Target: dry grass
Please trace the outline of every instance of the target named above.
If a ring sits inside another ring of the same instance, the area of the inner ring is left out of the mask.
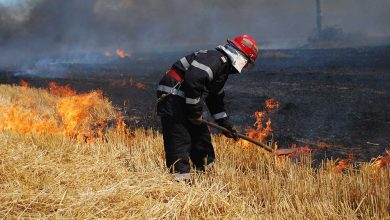
[[[17,218],[68,218],[87,219],[91,218],[178,219],[389,219],[390,203],[390,167],[379,169],[369,163],[360,164],[359,169],[349,167],[342,173],[334,172],[335,163],[331,161],[324,162],[318,170],[311,167],[310,158],[302,158],[298,161],[292,162],[285,158],[275,158],[255,147],[245,147],[219,136],[213,137],[217,155],[215,168],[206,174],[192,174],[192,185],[175,182],[165,168],[162,141],[162,136],[154,131],[135,130],[130,136],[119,130],[110,130],[107,135],[107,142],[97,141],[90,143],[84,143],[57,133],[27,134],[3,129],[0,133],[0,217],[12,219]],[[27,93],[42,100],[41,104],[54,97],[41,90],[30,89]],[[6,103],[15,88],[1,86],[0,102]]]

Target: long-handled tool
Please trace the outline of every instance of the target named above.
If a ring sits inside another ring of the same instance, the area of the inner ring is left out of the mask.
[[[269,146],[254,139],[240,133],[237,133],[237,136],[254,144],[261,147],[269,152],[273,153],[278,156],[283,155],[287,155],[295,152],[300,148],[281,149],[273,149]],[[222,131],[227,133],[231,133],[232,132],[223,127],[205,120],[202,120],[202,124],[203,123],[211,127],[216,128]]]

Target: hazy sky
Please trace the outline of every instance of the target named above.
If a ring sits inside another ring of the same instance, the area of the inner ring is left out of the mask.
[[[93,49],[110,48],[123,48],[129,50],[162,50],[180,48],[195,48],[202,45],[213,45],[223,43],[226,38],[231,38],[242,33],[252,34],[261,44],[261,48],[281,48],[296,47],[302,45],[314,30],[316,25],[315,0],[243,0],[239,1],[227,0],[97,0],[0,0],[0,49],[12,53],[34,54],[47,52],[56,53],[78,50],[85,51]],[[335,25],[343,29],[344,33],[360,34],[368,37],[366,44],[374,43],[379,38],[390,43],[390,0],[323,0],[323,18],[324,26]]]

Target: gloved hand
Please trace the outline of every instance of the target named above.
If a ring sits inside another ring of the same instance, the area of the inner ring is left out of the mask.
[[[222,132],[226,137],[234,139],[236,141],[240,140],[239,139],[238,134],[237,136],[237,131],[232,124],[228,118],[217,119],[216,121],[219,125],[225,128],[231,132]]]
[[[189,119],[190,122],[195,125],[199,125],[202,124],[202,120],[203,120],[202,116],[199,117],[194,119]]]

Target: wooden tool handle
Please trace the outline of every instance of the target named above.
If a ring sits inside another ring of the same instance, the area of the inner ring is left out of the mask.
[[[248,141],[261,147],[268,151],[273,153],[274,151],[274,149],[273,149],[267,145],[256,140],[240,133],[237,133],[237,136]],[[211,127],[217,128],[218,129],[224,132],[231,133],[231,131],[223,127],[213,123],[203,120],[202,119],[202,123],[203,123]]]

